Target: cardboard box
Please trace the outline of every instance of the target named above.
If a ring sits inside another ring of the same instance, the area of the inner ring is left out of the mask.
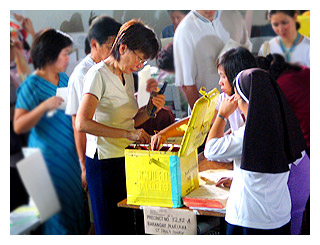
[[[216,88],[208,93],[203,89],[199,91],[203,96],[196,101],[194,108],[182,141],[181,145],[164,144],[160,150],[156,151],[150,151],[148,145],[131,145],[125,150],[127,197],[127,203],[134,205],[170,207],[179,207],[183,206],[182,198],[193,190],[199,187],[198,160],[198,155],[197,148],[203,143],[208,132],[214,115],[219,93]]]

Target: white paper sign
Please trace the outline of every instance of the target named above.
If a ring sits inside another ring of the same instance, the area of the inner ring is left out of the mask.
[[[144,215],[144,219],[145,233],[150,234],[175,235],[197,235],[197,227],[196,214],[189,210],[177,209],[173,209],[157,207],[143,207]]]
[[[17,164],[17,168],[23,183],[26,189],[39,210],[41,222],[45,221],[55,214],[61,210],[61,206],[56,192],[52,182],[51,178],[40,149],[31,149],[27,157],[21,160]]]
[[[58,109],[65,110],[66,108],[66,106],[68,98],[68,87],[60,87],[62,88],[57,88],[56,95],[57,96],[62,97],[64,101],[62,103],[58,108]]]
[[[139,80],[138,87],[138,94],[137,99],[139,108],[143,107],[143,106],[147,105],[148,102],[150,97],[150,93],[146,91],[147,83],[147,82],[151,77],[150,69],[150,65],[146,65],[142,70],[138,72],[138,82]]]

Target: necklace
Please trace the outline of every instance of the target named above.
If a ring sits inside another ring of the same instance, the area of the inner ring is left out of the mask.
[[[280,35],[279,38],[280,46],[285,55],[286,61],[289,62],[290,62],[291,58],[291,54],[296,46],[299,40],[300,40],[300,36],[301,36],[299,32],[297,32],[297,37],[290,48],[286,48],[281,38],[280,39]]]

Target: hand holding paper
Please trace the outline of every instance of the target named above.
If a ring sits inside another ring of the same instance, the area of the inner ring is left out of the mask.
[[[63,100],[59,106],[58,109],[65,110],[66,108],[66,106],[68,98],[68,89],[67,87],[63,87],[61,88],[57,88],[56,95],[57,97],[61,97]]]

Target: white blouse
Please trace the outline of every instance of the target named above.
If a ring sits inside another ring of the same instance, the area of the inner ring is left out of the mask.
[[[279,228],[289,222],[291,218],[291,202],[290,195],[287,183],[289,175],[289,171],[277,174],[263,173],[248,171],[240,168],[242,151],[243,140],[245,129],[245,125],[232,133],[221,138],[214,138],[209,141],[204,150],[204,154],[207,159],[213,161],[228,161],[233,160],[234,166],[233,181],[230,189],[230,193],[226,208],[226,215],[225,220],[230,224],[244,227],[260,229],[274,229]]]
[[[304,39],[298,44],[297,45],[292,52],[291,56],[291,60],[290,63],[294,64],[298,63],[297,64],[306,66],[310,68],[310,39],[304,36]],[[270,53],[272,54],[277,53],[285,57],[285,55],[281,48],[281,47],[278,41],[279,37],[274,37],[269,41],[270,49]],[[259,55],[263,55],[265,42],[261,47],[259,51]]]
[[[110,127],[128,130],[134,130],[134,117],[138,111],[138,105],[134,93],[134,83],[132,74],[124,74],[125,84],[124,86],[119,78],[119,77],[112,73],[103,61],[91,67],[85,76],[83,94],[90,93],[97,97],[99,101],[94,115],[93,120]],[[124,150],[132,142],[126,138],[114,138],[95,136],[87,133],[86,155],[91,158],[94,158],[95,151],[98,150],[98,159],[104,159],[124,157]]]

